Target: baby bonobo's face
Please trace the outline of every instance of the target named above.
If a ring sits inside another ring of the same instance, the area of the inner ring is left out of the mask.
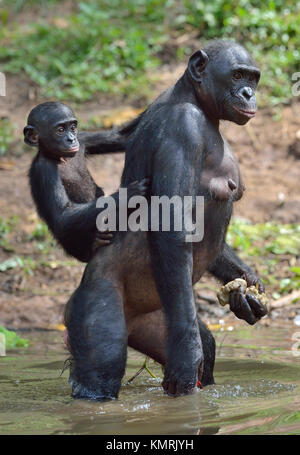
[[[62,158],[73,157],[79,149],[79,143],[77,138],[78,130],[78,123],[74,113],[66,106],[60,105],[53,108],[40,118],[40,124],[38,129],[40,150],[46,152],[48,156],[55,158]]]
[[[79,149],[79,143],[77,138],[78,130],[78,122],[72,110],[67,106],[59,102],[45,102],[35,107],[28,116],[28,121],[24,131],[24,140],[27,145],[39,148],[40,153],[48,158],[60,161],[64,161],[65,158],[73,157]]]

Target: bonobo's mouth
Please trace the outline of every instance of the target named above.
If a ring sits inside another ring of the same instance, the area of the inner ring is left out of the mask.
[[[70,148],[64,151],[64,155],[67,156],[74,156],[79,150],[79,146],[74,146],[76,147]]]
[[[256,112],[256,110],[250,111],[245,110],[237,107],[235,106],[232,107],[241,114],[249,118],[253,118],[255,116]]]
[[[73,152],[78,152],[79,150],[79,146],[78,145],[74,147],[69,149],[69,151],[75,153]]]

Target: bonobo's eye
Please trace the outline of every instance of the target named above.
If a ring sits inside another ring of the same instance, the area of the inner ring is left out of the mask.
[[[235,71],[233,74],[233,79],[238,80],[242,78],[243,76],[241,72],[239,71]]]
[[[257,75],[253,73],[252,73],[250,74],[249,74],[248,78],[250,82],[257,82]]]
[[[60,134],[64,133],[65,129],[63,126],[58,126],[56,130],[57,133]]]
[[[77,126],[75,123],[71,125],[71,131],[75,132],[77,130]]]

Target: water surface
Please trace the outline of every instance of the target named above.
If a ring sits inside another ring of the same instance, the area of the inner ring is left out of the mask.
[[[297,330],[292,326],[287,325],[281,328],[247,327],[246,325],[231,332],[219,332],[214,334],[218,345],[215,375],[216,385],[209,386],[193,395],[174,399],[164,395],[161,387],[162,373],[159,365],[150,362],[149,366],[158,378],[154,379],[145,371],[130,384],[125,383],[143,365],[144,357],[131,350],[129,352],[127,369],[118,401],[102,403],[74,400],[70,397],[67,371],[60,376],[66,355],[59,332],[33,332],[27,335],[31,342],[30,348],[8,352],[7,357],[0,357],[0,434],[102,434],[109,435],[142,434],[188,435],[201,434],[300,434],[300,357],[293,356],[291,349],[294,342],[291,337]]]

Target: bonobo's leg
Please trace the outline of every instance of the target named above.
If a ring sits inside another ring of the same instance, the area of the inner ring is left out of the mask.
[[[68,342],[72,358],[70,374],[70,383],[72,387],[72,397],[81,398],[102,400],[117,398],[125,370],[127,349],[127,331],[123,311],[122,299],[115,285],[111,281],[100,277],[92,282],[84,278],[82,282],[71,298],[67,305],[66,316],[66,323],[68,331]]]
[[[184,218],[182,212],[175,215],[174,206],[170,206],[170,229],[163,229],[162,215],[160,218],[158,231],[153,230],[148,232],[149,248],[153,275],[164,313],[166,317],[168,330],[167,349],[167,360],[163,385],[165,392],[175,396],[191,393],[195,390],[198,378],[201,380],[204,356],[198,325],[192,285],[193,263],[193,252],[192,243],[186,241],[186,225],[191,225],[192,219],[191,212]],[[151,194],[155,196],[166,196],[170,199],[177,196],[182,201],[185,195],[190,195],[197,184],[196,176],[200,175],[200,170],[195,168],[202,162],[197,153],[197,145],[202,141],[198,137],[192,147],[187,146],[188,140],[186,135],[181,133],[181,127],[176,129],[176,134],[169,132],[155,156],[151,186]],[[174,125],[188,124],[189,131],[195,131],[199,130],[197,116],[186,115],[179,109],[178,114],[174,116]],[[181,221],[181,230],[175,229],[175,219]]]
[[[166,363],[166,351],[167,329],[165,317],[161,309],[150,313],[139,315],[131,321],[128,328],[129,332],[128,339],[128,345],[134,349],[150,357],[164,367]],[[198,316],[198,323],[203,350],[204,358],[204,367],[201,381],[203,386],[209,385],[214,383],[213,372],[215,360],[215,340],[211,333],[204,323],[203,323]]]

